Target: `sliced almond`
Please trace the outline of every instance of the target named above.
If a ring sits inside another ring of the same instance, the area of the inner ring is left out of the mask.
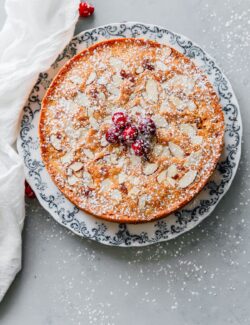
[[[122,172],[118,175],[118,180],[119,184],[121,184],[127,181],[128,179],[128,178],[127,174],[126,174]]]
[[[110,195],[112,199],[118,202],[120,202],[122,200],[122,196],[121,192],[117,189],[114,189],[111,193]]]
[[[186,102],[186,107],[191,111],[195,110],[197,107],[195,103],[192,101],[190,100]]]
[[[167,58],[171,55],[172,51],[170,47],[167,46],[163,48],[165,49],[162,50],[163,55],[165,59]]]
[[[61,139],[58,139],[56,135],[54,134],[53,133],[50,137],[50,142],[53,147],[57,150],[59,151],[63,148],[62,147]]]
[[[171,156],[169,148],[166,146],[162,148],[164,149],[163,150],[161,154],[161,157],[169,158]]]
[[[176,181],[170,177],[167,177],[165,182],[164,180],[164,184],[167,186],[171,185],[169,186],[174,187],[175,187],[176,183]]]
[[[97,81],[98,84],[101,85],[107,85],[108,81],[106,77],[105,76],[101,76]]]
[[[157,82],[153,79],[149,79],[146,83],[146,90],[147,98],[151,101],[156,102],[158,98],[158,91]]]
[[[76,177],[81,178],[83,177],[83,170],[80,170],[74,173]]]
[[[119,96],[120,92],[119,88],[118,88],[113,84],[109,84],[108,86],[107,84],[107,89],[109,92],[111,94],[115,96]]]
[[[83,167],[83,163],[81,162],[76,162],[72,163],[69,167],[70,168],[74,171],[76,172],[82,169]]]
[[[131,164],[134,166],[138,166],[141,162],[141,158],[137,156],[133,155],[131,155],[130,160]]]
[[[74,75],[70,77],[69,76],[69,80],[72,82],[77,85],[82,83],[82,78],[79,76]]]
[[[180,146],[172,142],[169,142],[169,148],[172,155],[177,158],[183,158],[184,156],[184,152]]]
[[[177,97],[173,95],[171,95],[168,99],[169,102],[173,104],[176,109],[180,111],[184,110],[185,106],[185,105],[184,101]]]
[[[75,100],[78,105],[87,107],[91,104],[90,103],[88,96],[86,94],[79,92],[76,97]]]
[[[153,116],[152,115],[152,120],[153,120],[157,128],[166,128],[168,127],[168,123],[164,117],[158,114],[157,114]]]
[[[131,108],[131,115],[140,115],[144,113],[146,111],[140,106],[135,106]]]
[[[187,95],[191,93],[193,90],[195,83],[190,77],[183,75],[178,75],[180,74],[176,75],[168,81],[167,80],[166,85],[167,87],[176,88],[181,88]]]
[[[141,66],[139,66],[136,70],[136,74],[140,74],[144,72],[144,68]]]
[[[86,171],[84,171],[83,174],[83,181],[84,185],[89,187],[93,187],[93,180],[91,174]]]
[[[96,78],[97,76],[95,72],[91,72],[86,82],[86,85],[88,85],[92,83]]]
[[[103,180],[101,183],[100,191],[103,192],[108,192],[111,188],[113,184],[113,183],[110,179],[106,178],[108,179]]]
[[[146,175],[150,175],[154,173],[158,168],[158,164],[154,163],[146,163],[143,169],[143,173]]]
[[[166,181],[167,175],[167,170],[163,170],[157,177],[158,184],[159,183],[163,183],[164,181],[165,179]]]
[[[101,146],[104,147],[108,146],[109,143],[107,142],[106,137],[107,136],[103,135],[100,142]]]
[[[171,110],[171,108],[168,101],[163,101],[160,107],[159,112],[162,114],[169,113]]]
[[[147,202],[148,201],[148,197],[147,195],[143,195],[139,198],[138,205],[139,210],[144,210]]]
[[[197,175],[197,171],[191,170],[187,172],[179,181],[179,187],[181,188],[185,188],[189,186],[189,185],[193,183]]]
[[[187,159],[187,160],[184,165],[186,167],[188,167],[192,165],[198,165],[200,161],[202,153],[202,151],[200,150],[195,152],[192,152],[190,155]]]
[[[89,149],[84,149],[83,151],[87,158],[92,159],[94,159],[94,153]]]
[[[122,61],[119,59],[115,57],[110,57],[109,62],[111,65],[112,66],[117,70],[121,70],[123,66],[123,61]]]
[[[69,176],[67,180],[69,185],[71,185],[71,186],[76,184],[79,180],[76,176],[72,175],[73,176]]]
[[[173,164],[169,166],[167,170],[167,176],[171,178],[176,176],[178,172],[177,168],[175,164]]]
[[[90,117],[89,120],[90,124],[94,130],[99,130],[100,126],[96,119],[94,117]]]
[[[129,177],[129,182],[134,185],[139,185],[140,183],[140,178],[136,177],[132,175],[130,176]]]
[[[62,158],[60,159],[62,164],[68,164],[73,160],[74,156],[74,151],[71,151],[67,152],[64,156],[60,157]]]
[[[153,149],[153,153],[156,157],[160,156],[163,151],[163,147],[164,148],[162,145],[158,144],[156,144]]]
[[[106,98],[105,94],[103,92],[99,92],[98,95],[97,95],[99,100],[105,100]]]
[[[158,69],[164,71],[165,71],[169,68],[161,61],[156,61],[155,64],[157,68]]]
[[[180,127],[181,132],[182,132],[190,137],[194,137],[196,133],[196,129],[191,125],[189,124],[181,124]]]
[[[193,136],[191,140],[192,144],[197,145],[201,145],[203,142],[203,137],[201,136]]]
[[[117,87],[118,87],[122,84],[123,80],[119,75],[115,74],[112,79],[113,81],[114,86]]]
[[[136,186],[132,187],[132,189],[128,192],[128,196],[133,197],[133,198],[137,197],[140,192],[140,189],[137,187]]]

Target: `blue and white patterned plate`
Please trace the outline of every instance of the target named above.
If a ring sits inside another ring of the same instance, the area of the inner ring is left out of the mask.
[[[193,228],[210,214],[229,188],[235,175],[240,158],[241,148],[242,125],[238,103],[231,86],[229,82],[211,57],[198,46],[187,38],[157,26],[138,23],[122,23],[103,26],[83,32],[76,36],[58,57],[50,69],[46,73],[41,73],[25,105],[18,142],[18,152],[23,156],[27,180],[31,185],[43,207],[51,214],[54,219],[80,236],[89,238],[104,244],[118,246],[142,246],[172,239]],[[163,219],[145,224],[119,224],[103,221],[85,213],[69,202],[53,183],[42,162],[39,149],[38,128],[40,105],[45,92],[54,76],[66,61],[83,49],[99,41],[119,37],[140,37],[155,40],[161,43],[167,43],[191,59],[206,72],[211,82],[219,95],[223,108],[226,126],[224,152],[210,181],[196,198],[182,209]]]

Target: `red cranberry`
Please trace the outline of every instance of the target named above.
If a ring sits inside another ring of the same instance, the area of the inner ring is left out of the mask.
[[[106,133],[106,140],[110,143],[119,143],[120,140],[121,130],[120,128],[116,126],[111,126],[113,127],[110,127]]]
[[[28,184],[26,180],[25,181],[25,193],[28,198],[32,199],[36,197],[36,196],[29,184]]]
[[[139,124],[139,130],[142,134],[150,136],[152,136],[156,134],[156,126],[154,122],[151,118],[145,118],[141,120]]]
[[[135,155],[140,156],[142,156],[144,154],[143,145],[143,141],[144,140],[138,139],[131,145],[133,146],[131,146],[135,154]]]
[[[124,142],[128,144],[131,143],[136,139],[138,135],[138,131],[136,127],[137,126],[132,125],[127,127],[126,127],[122,134],[122,139]]]
[[[94,6],[93,6],[87,2],[81,2],[79,5],[79,15],[82,17],[86,17],[91,16],[94,12]]]
[[[122,112],[117,112],[116,114],[115,112],[112,118],[112,120],[116,126],[120,128],[124,128],[126,125],[128,121],[128,119],[127,115]]]

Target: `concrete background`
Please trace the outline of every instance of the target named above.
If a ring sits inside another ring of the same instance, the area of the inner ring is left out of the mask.
[[[250,189],[249,154],[250,136],[249,132],[250,114],[249,107],[250,85],[250,0],[174,0],[125,0],[93,0],[96,10],[95,16],[78,22],[76,32],[111,22],[136,21],[159,24],[169,29],[186,35],[208,51],[217,61],[231,81],[240,104],[244,128],[243,152],[239,170],[230,190],[209,218],[192,231],[173,241],[143,248],[126,249],[105,246],[79,238],[57,224],[43,209],[36,200],[27,201],[27,216],[23,234],[23,268],[0,306],[0,325],[35,325],[116,324],[120,325],[133,324],[209,325],[250,324],[250,220],[249,215]],[[3,7],[4,1],[0,0],[0,28],[3,24],[5,16]]]

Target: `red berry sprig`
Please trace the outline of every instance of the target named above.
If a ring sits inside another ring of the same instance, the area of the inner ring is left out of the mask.
[[[92,5],[87,2],[80,2],[79,5],[79,15],[82,17],[87,17],[91,16],[94,12],[95,9],[93,5]]]

